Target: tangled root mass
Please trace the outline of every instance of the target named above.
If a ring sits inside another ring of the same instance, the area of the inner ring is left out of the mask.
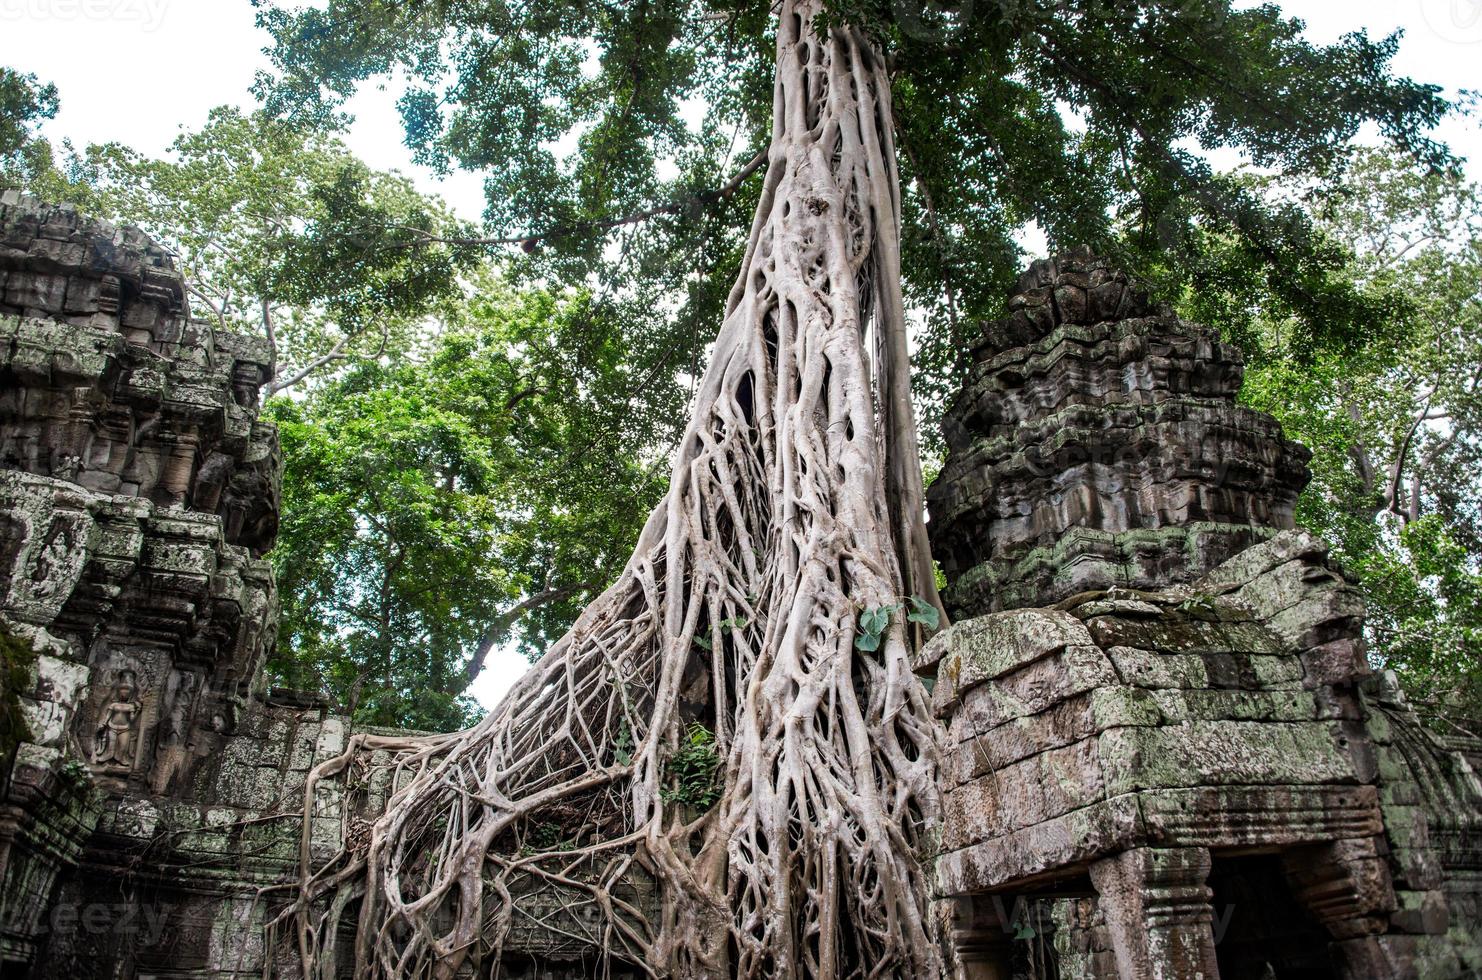
[[[460,733],[424,738],[355,737],[347,753],[311,773],[308,807],[326,781],[343,780],[372,755],[394,769],[396,789],[385,812],[330,860],[312,861],[307,818],[296,899],[272,924],[272,941],[294,943],[305,976],[382,978],[496,976],[517,919],[533,907],[561,909],[539,924],[593,950],[600,971],[617,962],[652,976],[687,978],[939,977],[943,967],[925,876],[937,819],[935,722],[908,659],[918,628],[894,614],[873,651],[856,644],[860,611],[887,609],[912,594],[938,606],[922,521],[922,494],[899,275],[899,202],[886,68],[866,36],[848,27],[818,28],[821,0],[783,0],[778,27],[774,130],[765,186],[745,255],[664,501],[650,517],[624,573],[479,725]]]

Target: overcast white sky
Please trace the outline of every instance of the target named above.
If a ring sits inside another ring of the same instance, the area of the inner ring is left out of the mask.
[[[0,0],[0,63],[57,84],[63,109],[46,131],[53,139],[70,138],[77,143],[120,141],[148,154],[162,154],[181,126],[199,127],[210,109],[222,104],[252,105],[249,89],[256,71],[268,65],[262,49],[269,39],[255,27],[250,0]],[[1329,41],[1360,27],[1374,36],[1404,30],[1396,70],[1455,92],[1462,87],[1482,87],[1482,0],[1283,0],[1283,8],[1306,21],[1313,41]],[[350,109],[358,118],[347,139],[352,150],[377,169],[400,169],[417,179],[424,190],[442,195],[462,216],[477,220],[483,208],[482,182],[476,174],[459,174],[443,182],[409,162],[392,94],[369,89],[359,94]],[[527,666],[522,658],[508,652],[493,654],[473,693],[491,707]],[[1441,136],[1469,159],[1472,175],[1482,179],[1482,132],[1475,121],[1452,121],[1441,129]]]

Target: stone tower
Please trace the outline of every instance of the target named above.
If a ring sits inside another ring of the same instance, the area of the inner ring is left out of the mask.
[[[1482,741],[1438,738],[1406,703],[1393,677],[1372,672],[1364,637],[1364,600],[1319,540],[1293,528],[1293,507],[1307,480],[1307,451],[1287,441],[1272,418],[1237,406],[1241,358],[1210,331],[1155,307],[1110,263],[1083,252],[1032,266],[1010,303],[1010,317],[988,325],[967,385],[946,417],[949,460],[929,495],[932,545],[949,578],[948,603],[959,621],[923,649],[918,664],[947,733],[941,782],[945,812],[936,880],[952,908],[963,980],[1008,980],[1031,962],[1061,978],[1420,980],[1482,976],[1482,785],[1474,768]]]
[[[951,406],[943,427],[950,454],[929,495],[932,548],[951,584],[946,597],[953,616],[1051,604],[1080,592],[1115,587],[1152,588],[1192,581],[1235,554],[1281,530],[1292,529],[1296,499],[1309,480],[1306,449],[1285,439],[1274,419],[1236,404],[1243,375],[1242,355],[1206,328],[1186,322],[1157,306],[1120,271],[1086,251],[1032,264],[1009,303],[1010,317],[987,324],[965,387]]]

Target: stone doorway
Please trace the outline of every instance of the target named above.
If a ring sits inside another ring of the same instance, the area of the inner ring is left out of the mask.
[[[1329,933],[1295,897],[1278,855],[1258,855],[1238,857],[1215,857],[1208,882],[1213,894],[1215,947],[1221,980],[1340,980],[1331,958]]]

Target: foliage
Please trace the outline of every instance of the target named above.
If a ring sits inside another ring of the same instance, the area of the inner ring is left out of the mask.
[[[1315,231],[1303,207],[1266,199],[1207,165],[1201,153],[1237,147],[1257,166],[1308,178],[1322,191],[1341,185],[1344,144],[1371,123],[1400,154],[1438,166],[1449,158],[1425,133],[1449,108],[1435,88],[1392,76],[1389,67],[1398,39],[1351,34],[1326,47],[1302,39],[1301,24],[1270,3],[1238,10],[1227,0],[1067,4],[1052,0],[937,4],[907,0],[835,0],[829,16],[866,25],[889,58],[904,195],[903,273],[909,302],[926,316],[915,377],[929,449],[935,447],[937,411],[960,381],[965,349],[982,318],[993,318],[1023,261],[1015,232],[1036,225],[1055,249],[1082,243],[1114,250],[1171,297],[1187,284],[1206,292],[1239,277],[1260,282],[1292,309],[1295,327],[1322,344],[1363,333],[1376,311],[1342,274],[1346,255]],[[767,4],[706,0],[659,4],[547,0],[519,5],[432,2],[375,5],[339,0],[307,7],[257,0],[260,23],[275,36],[274,72],[261,75],[257,87],[271,113],[333,122],[359,83],[398,74],[409,83],[400,105],[409,145],[425,164],[487,172],[486,241],[523,245],[527,270],[569,282],[595,272],[606,288],[633,295],[657,351],[677,351],[669,369],[692,362],[725,302],[723,271],[737,263],[760,180],[744,178],[771,134],[771,18]]]
[[[914,595],[906,598],[911,608],[906,617],[908,622],[919,624],[929,631],[935,631],[940,627],[941,613],[935,606],[920,597]]]
[[[673,751],[665,764],[664,777],[665,787],[660,791],[664,802],[686,806],[698,811],[708,810],[716,804],[722,795],[722,789],[717,777],[721,762],[714,733],[702,725],[693,723],[688,730],[680,746]]]
[[[189,285],[194,312],[234,331],[264,336],[276,360],[279,373],[268,389],[276,392],[351,361],[406,352],[421,322],[458,296],[458,277],[476,264],[478,253],[428,240],[465,230],[440,201],[420,194],[403,175],[373,171],[335,139],[319,131],[224,107],[212,111],[204,127],[177,137],[166,158],[152,158],[120,144],[93,145],[81,152],[67,152],[49,171],[33,173],[23,186],[48,200],[70,200],[92,215],[138,226],[175,250]]]
[[[565,631],[580,608],[616,575],[663,480],[637,458],[654,433],[642,430],[609,398],[624,345],[614,325],[586,294],[518,293],[485,276],[481,295],[454,312],[449,329],[413,357],[396,364],[364,363],[297,400],[276,399],[268,404],[285,450],[284,520],[274,557],[284,606],[281,640],[271,668],[281,684],[326,689],[363,721],[450,731],[471,719],[476,708],[463,694],[493,646],[512,643],[532,654]]]
[[[902,608],[898,605],[867,608],[859,614],[858,628],[854,643],[856,649],[865,652],[874,652],[879,649],[885,631],[889,625],[893,614]]]
[[[42,121],[54,118],[60,108],[56,85],[41,82],[33,74],[24,74],[0,65],[0,187],[21,183],[37,172],[50,168],[50,148],[37,134],[36,130]]]
[[[927,632],[938,630],[941,620],[941,612],[932,604],[919,596],[911,595],[901,603],[864,609],[860,612],[854,645],[856,649],[865,652],[877,652],[894,615],[904,610],[908,602],[910,611],[906,615],[906,622],[920,625]]]
[[[1368,597],[1375,654],[1383,663],[1401,671],[1410,689],[1423,698],[1482,705],[1482,566],[1482,286],[1482,202],[1475,187],[1451,170],[1425,170],[1379,150],[1358,153],[1346,192],[1326,199],[1318,209],[1318,229],[1355,257],[1347,272],[1357,293],[1368,295],[1389,314],[1362,340],[1337,349],[1312,349],[1302,331],[1273,298],[1230,291],[1203,298],[1203,302],[1247,308],[1244,345],[1253,357],[1243,397],[1277,415],[1290,435],[1314,449],[1313,484],[1301,500],[1298,521],[1326,538],[1359,577]],[[1251,318],[1250,305],[1266,312]]]
[[[19,698],[29,692],[35,681],[34,672],[37,656],[28,642],[12,634],[0,622],[0,764],[8,761],[19,744],[32,738]]]

